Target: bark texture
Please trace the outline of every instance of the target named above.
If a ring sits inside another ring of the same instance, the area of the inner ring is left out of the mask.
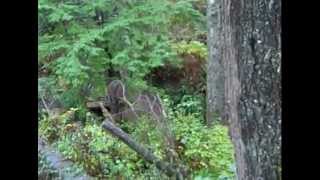
[[[208,36],[207,40],[208,48],[208,53],[207,76],[207,106],[206,113],[207,125],[211,125],[214,120],[220,119],[224,119],[223,115],[224,99],[224,83],[223,68],[220,54],[218,49],[220,42],[220,33],[219,16],[218,10],[220,2],[220,0],[208,0],[207,13]]]
[[[280,19],[281,1],[269,0],[221,0],[219,11],[219,19],[221,27],[221,41],[219,53],[221,53],[225,76],[225,108],[226,116],[229,122],[231,137],[235,147],[237,168],[237,177],[241,180],[271,180],[280,179],[281,159],[281,85],[281,76],[280,72],[281,60],[281,45],[280,38],[281,32]]]

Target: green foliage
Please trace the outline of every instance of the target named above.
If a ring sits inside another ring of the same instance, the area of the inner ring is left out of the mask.
[[[105,132],[91,114],[87,113],[86,126],[75,131],[68,130],[72,123],[67,112],[76,112],[77,110],[72,109],[54,119],[49,120],[45,118],[40,121],[39,126],[39,134],[49,138],[56,134],[54,146],[63,154],[65,158],[72,160],[92,176],[103,178],[110,178],[120,176],[124,178],[134,177],[143,179],[148,177],[150,178],[160,176],[161,173],[152,165],[145,162],[132,150],[126,145],[110,134]],[[217,124],[211,130],[201,123],[201,119],[196,117],[197,113],[191,113],[187,114],[177,111],[170,110],[168,114],[171,128],[172,127],[178,143],[178,152],[182,162],[190,168],[193,176],[198,178],[205,177],[216,179],[224,177],[232,179],[234,175],[234,171],[229,168],[234,164],[233,154],[233,149],[229,138],[227,134],[227,128]],[[165,157],[163,139],[154,122],[146,117],[142,117],[138,123],[132,122],[121,123],[121,127],[134,137],[139,142],[143,144],[160,158]],[[169,96],[163,95],[164,99],[163,101],[166,107],[172,105]],[[186,107],[179,106],[180,110]]]
[[[171,96],[164,94],[162,94],[161,97],[163,99],[162,103],[163,102],[169,116],[173,118],[177,116],[177,114],[184,115],[192,115],[196,117],[198,119],[203,120],[204,108],[205,98],[203,95],[199,94],[193,94],[189,92],[185,92],[184,89],[186,88],[182,87],[180,91],[174,93],[173,92]]]
[[[180,157],[184,162],[184,164],[188,165],[192,172],[193,178],[202,179],[234,179],[235,172],[234,165],[234,153],[233,146],[229,137],[227,127],[217,124],[213,125],[213,128],[209,128],[202,123],[203,121],[202,116],[204,112],[201,107],[201,97],[197,96],[185,95],[180,98],[179,97],[175,104],[170,97],[166,95],[162,95],[163,102],[169,117],[169,121],[176,137],[176,141],[180,144],[178,148]]]
[[[61,153],[67,158],[71,160],[76,162],[83,168],[91,175],[96,176],[102,173],[102,165],[99,160],[100,156],[96,152],[111,144],[106,142],[106,136],[102,133],[104,133],[100,127],[94,126],[86,126],[85,128],[78,131],[74,133],[65,134],[57,143],[56,141],[56,146]],[[94,145],[94,148],[91,147]]]
[[[39,135],[42,136],[50,143],[59,138],[59,128],[60,128],[58,123],[55,123],[55,121],[53,121],[57,119],[51,120],[47,116],[43,115],[42,119],[39,121],[39,125],[38,132],[39,130]]]
[[[53,114],[50,116],[43,114],[42,113],[42,117],[39,118],[39,125],[38,129],[39,135],[43,137],[44,139],[50,143],[51,143],[58,139],[64,134],[64,130],[67,124],[71,123],[72,120],[74,116],[75,111],[77,111],[77,109],[71,108],[71,109],[67,111],[62,114]]]
[[[55,101],[57,103],[60,99],[59,93],[60,89],[56,86],[56,81],[54,78],[50,77],[42,77],[38,79],[38,102],[42,102],[41,103],[40,105],[44,106],[43,101],[45,101],[47,106],[50,106],[47,108],[51,108],[53,104],[54,105]],[[40,106],[39,109],[37,110],[40,110]]]
[[[167,0],[152,1],[148,0],[123,3],[113,0],[101,0],[93,2],[81,1],[75,2],[70,0],[62,2],[58,2],[53,0],[41,0],[39,3],[39,17],[41,20],[38,27],[51,27],[49,28],[44,28],[40,34],[39,41],[39,65],[52,71],[56,79],[63,83],[64,95],[64,99],[69,99],[67,103],[69,107],[82,102],[73,100],[71,94],[76,94],[81,96],[81,89],[89,83],[96,89],[101,89],[105,84],[104,73],[111,64],[116,71],[125,72],[122,76],[123,80],[139,82],[137,85],[142,84],[144,78],[152,69],[163,65],[168,62],[177,63],[178,59],[176,53],[171,46],[170,38],[168,35],[172,25],[183,24],[182,22],[187,21],[194,26],[197,26],[202,18],[200,14],[192,6],[191,1],[180,1],[173,3]],[[99,25],[97,21],[98,12],[103,13],[104,22]]]
[[[203,113],[202,100],[201,102],[202,98],[201,96],[183,95],[181,99],[180,98],[180,103],[176,106],[175,110],[182,113],[186,115],[191,114],[196,115],[194,116],[200,117]]]
[[[84,170],[81,168],[77,166],[71,164],[71,165],[64,169],[55,169],[48,160],[46,156],[46,153],[40,152],[38,154],[38,179],[41,180],[56,179],[56,180],[70,179],[70,177],[74,177],[85,174]],[[62,176],[62,174],[63,172],[64,176]]]
[[[234,172],[230,170],[230,166],[234,163],[233,152],[233,147],[227,132],[227,128],[221,125],[217,124],[212,128],[208,128],[200,123],[198,119],[191,115],[186,116],[182,115],[178,115],[174,120],[175,125],[174,130],[178,140],[184,145],[183,158],[194,172],[195,175],[203,175],[203,173],[209,173],[212,177],[216,178],[223,175],[229,177],[233,177]],[[203,171],[204,168],[207,172]]]
[[[139,123],[135,126],[134,125],[134,130],[131,134],[140,142],[143,144],[157,156],[161,158],[165,157],[164,146],[165,148],[164,140],[162,136],[159,128],[157,127],[155,121],[146,117],[142,117],[139,119]]]
[[[175,49],[176,50],[178,54],[190,54],[195,55],[201,58],[199,59],[201,60],[206,60],[208,55],[208,51],[207,46],[202,43],[198,41],[192,41],[187,43],[186,41],[183,41],[173,44],[173,49]]]
[[[173,14],[170,19],[170,35],[172,39],[180,41],[182,39],[194,40],[196,39],[197,35],[201,34],[206,31],[206,24],[205,19],[201,13],[193,7],[194,0],[178,0],[175,5],[174,7],[171,11]]]
[[[147,164],[137,156],[137,154],[126,145],[108,133],[107,133],[98,125],[94,123],[91,123],[86,125],[83,129],[74,133],[65,134],[60,140],[56,142],[56,146],[61,153],[67,158],[75,162],[85,169],[91,175],[102,178],[109,178],[118,176],[122,176],[127,178],[138,177],[144,171],[148,172],[148,164]],[[157,138],[152,133],[148,133],[152,142],[157,142],[151,138]],[[133,132],[133,134],[137,135],[138,139],[144,135],[139,132]],[[155,146],[156,149],[161,147]]]
[[[194,179],[207,178],[215,179],[232,178],[234,173],[228,167],[233,163],[232,148],[225,127],[217,125],[212,129],[208,129],[202,124],[204,111],[204,97],[199,94],[194,96],[194,90],[184,86],[175,93],[168,93],[163,89],[150,86],[146,80],[153,69],[169,64],[174,65],[181,65],[181,55],[186,54],[197,55],[200,59],[205,60],[207,55],[207,47],[197,39],[198,34],[203,34],[206,30],[206,24],[205,19],[199,10],[195,9],[195,5],[203,4],[204,0],[179,0],[175,1],[167,0],[132,0],[128,1],[112,0],[81,1],[75,0],[59,1],[55,0],[40,0],[38,8],[39,12],[38,38],[39,98],[39,103],[44,100],[50,102],[59,101],[66,110],[64,113],[50,114],[39,112],[39,135],[54,145],[66,158],[76,163],[78,169],[84,169],[88,174],[103,179],[166,179],[162,172],[158,171],[154,165],[147,163],[126,145],[102,129],[98,118],[86,111],[85,102],[89,99],[93,99],[104,95],[107,80],[114,79],[120,79],[125,82],[129,97],[134,97],[135,93],[144,90],[160,94],[168,115],[168,120],[176,135],[176,141],[182,143],[178,153],[184,164],[192,170]],[[154,122],[147,117],[141,117],[138,122],[123,122],[119,125],[160,158],[164,158],[165,145],[164,140]],[[115,78],[109,74],[111,70],[115,72]],[[81,125],[77,126],[75,121],[82,121]]]

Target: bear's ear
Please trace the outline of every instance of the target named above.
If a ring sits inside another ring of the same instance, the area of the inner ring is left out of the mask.
[[[115,96],[120,98],[124,98],[125,94],[125,90],[124,85],[120,82],[116,85],[115,90]]]

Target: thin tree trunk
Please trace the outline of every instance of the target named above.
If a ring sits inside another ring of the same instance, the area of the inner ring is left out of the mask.
[[[207,76],[207,105],[206,114],[207,124],[210,126],[214,120],[220,120],[224,118],[222,112],[223,114],[224,100],[224,79],[223,68],[220,54],[218,53],[218,49],[220,42],[220,26],[217,24],[219,23],[218,5],[220,0],[208,0],[207,14],[208,36],[207,41],[209,53],[208,53]]]
[[[280,148],[281,136],[280,132],[281,122],[281,77],[280,72],[281,50],[280,35],[281,31],[280,24],[280,15],[281,1],[267,0],[248,0],[244,1],[236,0],[221,0],[219,11],[221,26],[221,46],[219,52],[222,56],[222,62],[224,63],[225,81],[225,111],[229,121],[231,138],[235,147],[236,154],[237,174],[239,180],[271,180],[280,179],[281,159]]]

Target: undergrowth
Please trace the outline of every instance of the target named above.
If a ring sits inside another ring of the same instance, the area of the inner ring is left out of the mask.
[[[160,95],[168,115],[167,119],[175,137],[176,150],[183,163],[189,170],[193,179],[232,179],[234,175],[233,164],[233,151],[226,127],[216,124],[211,128],[207,128],[204,122],[205,106],[205,73],[200,74],[189,74],[183,71],[185,59],[183,55],[192,55],[197,63],[206,66],[207,48],[204,40],[198,37],[206,34],[206,23],[203,11],[205,2],[201,0],[132,0],[128,1],[112,0],[99,0],[93,1],[71,0],[60,1],[52,0],[40,0],[38,6],[39,13],[38,20],[38,43],[39,105],[39,135],[62,153],[64,157],[74,162],[79,169],[84,169],[89,175],[102,179],[167,179],[155,166],[144,161],[132,150],[126,145],[101,128],[101,118],[89,113],[85,107],[85,103],[104,95],[106,86],[110,80],[119,79],[123,81],[126,88],[129,101],[141,91],[155,92]],[[162,136],[155,124],[147,117],[141,117],[137,123],[127,121],[117,124],[161,159],[165,156],[165,148]],[[165,68],[182,83],[164,88],[167,77],[158,77],[164,80],[158,84],[151,83],[147,80],[154,76],[164,76],[153,72],[158,68]],[[188,85],[189,77],[197,76],[197,83]],[[47,113],[56,107],[61,110],[54,113]]]
[[[148,177],[154,177],[165,176],[155,168],[155,166],[146,162],[138,156],[135,152],[122,142],[101,128],[100,121],[96,120],[95,116],[88,112],[86,122],[81,126],[72,128],[73,122],[69,120],[65,113],[54,121],[48,121],[48,118],[44,117],[39,121],[40,131],[40,135],[48,138],[55,137],[55,141],[52,145],[62,153],[64,157],[72,161],[82,168],[91,176],[102,178],[112,178],[117,177],[133,179],[144,179]],[[177,109],[168,114],[168,120],[175,136],[176,146],[176,150],[183,164],[187,166],[191,174],[190,176],[196,179],[207,177],[213,179],[234,179],[234,167],[233,149],[226,127],[222,125],[216,124],[211,128],[206,127],[201,121],[197,113],[187,113],[184,111],[185,107],[180,104]],[[165,156],[163,141],[162,137],[152,120],[146,117],[141,117],[138,123],[130,122],[125,122],[119,125],[140,143],[150,150],[162,160]],[[165,105],[170,106],[169,99],[166,99]],[[48,126],[48,122],[52,122],[51,126]]]

